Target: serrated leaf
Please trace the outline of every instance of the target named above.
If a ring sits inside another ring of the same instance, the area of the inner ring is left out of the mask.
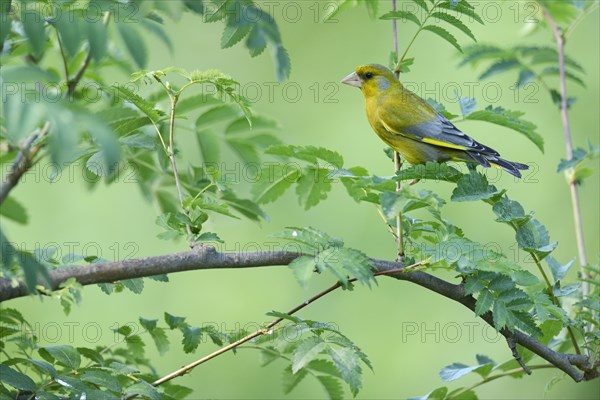
[[[505,72],[512,69],[520,68],[522,65],[518,60],[514,59],[502,59],[495,62],[484,71],[479,77],[480,81],[481,80],[488,78],[497,74]]]
[[[445,12],[435,12],[431,14],[430,18],[437,18],[446,22],[447,22],[456,28],[462,31],[474,41],[476,41],[476,39],[472,32],[461,20],[450,14]]]
[[[474,111],[475,108],[477,104],[476,100],[474,98],[466,97],[459,96],[459,104],[462,116],[465,118]]]
[[[489,311],[494,301],[494,297],[492,293],[487,289],[483,289],[477,298],[475,310],[476,316],[480,316]]]
[[[132,278],[134,279],[129,279],[120,281],[124,286],[132,292],[136,294],[141,294],[144,288],[144,283],[142,278]]]
[[[147,398],[151,400],[161,400],[161,396],[157,388],[146,382],[142,380],[138,380],[138,382],[132,385],[125,388],[124,393],[127,397],[137,395]]]
[[[313,360],[322,352],[327,348],[327,344],[318,336],[310,336],[298,342],[294,351],[292,359],[292,372],[295,374],[301,369],[305,367],[309,362]]]
[[[287,366],[284,370],[282,380],[284,393],[289,394],[304,378],[308,373],[306,370],[301,370],[296,373],[292,372],[291,366]]]
[[[434,33],[444,39],[452,45],[458,50],[462,53],[462,49],[461,47],[458,43],[455,37],[449,32],[443,28],[440,27],[436,25],[428,25],[422,28],[422,30],[425,30],[430,31]]]
[[[523,250],[536,253],[541,260],[555,249],[557,243],[550,243],[549,234],[546,228],[536,219],[531,219],[519,227],[516,233],[516,239],[519,246]]]
[[[380,19],[385,20],[401,20],[402,22],[409,21],[413,22],[419,26],[421,25],[421,23],[416,15],[411,12],[402,10],[397,10],[395,11],[391,11],[381,16]]]
[[[428,163],[407,167],[397,172],[396,179],[401,181],[418,179],[421,180],[446,181],[451,182],[456,182],[464,175],[456,169],[445,163],[427,162]]]
[[[186,326],[183,330],[183,338],[182,342],[184,351],[187,353],[193,352],[198,346],[201,340],[202,336],[202,329],[198,327],[190,326]]]
[[[247,24],[237,24],[233,25],[226,26],[221,37],[221,48],[225,49],[231,47],[239,42],[250,33],[253,25]]]
[[[523,134],[539,148],[543,153],[544,149],[544,143],[543,138],[534,130],[537,128],[535,124],[520,118],[525,113],[518,111],[514,111],[506,110],[501,107],[497,107],[495,108],[490,105],[484,110],[475,111],[469,115],[466,119],[471,120],[476,120],[485,121],[512,129]]]
[[[441,379],[447,382],[453,381],[462,377],[472,372],[480,367],[480,365],[473,366],[469,366],[459,363],[454,363],[447,366],[442,369],[439,373]]]
[[[494,185],[488,184],[487,178],[483,175],[476,172],[472,172],[469,174],[464,175],[458,180],[456,188],[453,191],[451,197],[451,201],[472,201],[489,199],[495,196],[499,193],[497,188]]]
[[[294,275],[302,287],[306,287],[309,279],[313,274],[316,267],[315,258],[308,256],[302,256],[297,258],[287,266],[293,271]]]
[[[186,317],[181,317],[175,316],[169,313],[165,312],[164,315],[164,319],[170,329],[175,329],[183,327],[187,325],[185,322]]]
[[[299,202],[307,210],[316,205],[322,200],[326,199],[328,192],[332,190],[331,180],[329,177],[329,169],[323,168],[314,168],[311,166],[305,168],[297,181],[296,191]]]
[[[342,348],[329,346],[327,351],[332,360],[341,374],[344,380],[349,386],[352,393],[355,397],[362,385],[361,379],[362,371],[360,365],[360,361],[356,353],[351,349],[342,347]]]
[[[573,264],[576,258],[571,259],[567,264],[563,265],[551,256],[546,256],[545,260],[550,268],[555,282],[563,279],[566,275],[568,271]]]
[[[123,23],[118,23],[117,28],[125,44],[125,46],[136,64],[140,68],[145,68],[148,61],[148,54],[146,46],[141,34],[135,24]]]
[[[18,390],[24,390],[26,391],[35,392],[37,386],[31,378],[26,375],[11,368],[4,364],[0,364],[0,381]]]
[[[328,375],[320,375],[316,377],[323,387],[326,392],[329,399],[334,400],[339,400],[343,399],[343,390],[338,379]]]
[[[337,168],[342,168],[344,162],[342,156],[338,153],[322,147],[310,146],[276,145],[275,146],[271,146],[265,150],[265,153],[299,159],[314,164],[318,164],[318,159],[326,162]]]
[[[117,392],[121,392],[121,386],[117,378],[108,373],[103,371],[93,370],[88,370],[83,373],[80,377],[82,381],[92,383],[99,386],[104,387],[110,390]]]
[[[479,15],[475,12],[473,7],[466,1],[462,1],[456,2],[452,0],[454,2],[454,6],[450,1],[444,1],[438,4],[437,3],[437,8],[449,10],[462,14],[469,17],[470,19],[474,20],[483,25],[484,22]]]
[[[77,350],[73,347],[69,345],[58,345],[56,346],[49,346],[40,348],[39,350],[40,356],[43,352],[47,357],[49,355],[55,361],[64,366],[73,370],[78,369],[81,363],[81,358]]]
[[[276,164],[274,165],[268,165],[262,168],[260,175],[260,180],[253,185],[251,190],[255,197],[257,203],[266,203],[273,202],[283,194],[293,183],[297,181],[300,175],[300,170],[295,166]]]

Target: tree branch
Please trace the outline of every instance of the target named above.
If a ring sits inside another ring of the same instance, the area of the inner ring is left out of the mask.
[[[303,254],[293,252],[275,251],[241,252],[218,252],[212,247],[206,246],[190,251],[160,256],[93,264],[81,267],[63,267],[50,272],[51,289],[57,289],[61,283],[70,278],[74,278],[83,285],[112,282],[120,280],[193,270],[241,268],[287,265]],[[533,337],[516,330],[512,332],[504,329],[499,332],[507,339],[528,349],[566,373],[576,382],[598,378],[598,365],[592,365],[587,355],[568,354],[556,352]],[[422,271],[389,271],[404,267],[400,263],[378,259],[371,259],[374,269],[377,273],[416,284],[457,302],[474,311],[476,302],[473,296],[465,294],[463,284],[454,284]],[[28,292],[24,282],[18,282],[14,285],[10,279],[0,279],[0,302],[26,296]],[[490,311],[480,317],[493,327],[493,316]]]
[[[0,204],[2,204],[10,192],[19,182],[23,174],[31,167],[31,163],[33,158],[41,148],[40,144],[33,147],[33,143],[40,138],[47,134],[51,125],[47,121],[41,129],[37,129],[26,139],[24,144],[21,147],[8,173],[0,185]]]

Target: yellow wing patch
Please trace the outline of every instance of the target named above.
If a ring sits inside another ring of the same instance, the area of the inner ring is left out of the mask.
[[[469,148],[467,147],[438,140],[430,138],[423,138],[422,141],[426,143],[432,144],[437,146],[455,149],[460,150],[468,150]]]

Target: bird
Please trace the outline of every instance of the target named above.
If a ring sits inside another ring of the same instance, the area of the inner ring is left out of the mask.
[[[340,82],[360,88],[365,99],[367,119],[375,133],[389,146],[410,163],[414,165],[423,164],[429,161],[442,162],[453,161],[477,163],[487,168],[491,166],[498,167],[520,179],[522,170],[528,170],[527,165],[502,159],[497,151],[478,142],[460,130],[455,125],[423,99],[403,86],[390,69],[378,64],[367,64],[358,67]]]

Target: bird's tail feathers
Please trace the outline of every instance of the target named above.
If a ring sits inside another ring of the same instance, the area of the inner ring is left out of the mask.
[[[509,173],[518,178],[522,177],[520,170],[525,170],[529,169],[529,166],[524,164],[509,161],[493,155],[489,155],[476,152],[469,151],[468,154],[476,161],[483,166],[486,167],[494,166],[502,169]]]

